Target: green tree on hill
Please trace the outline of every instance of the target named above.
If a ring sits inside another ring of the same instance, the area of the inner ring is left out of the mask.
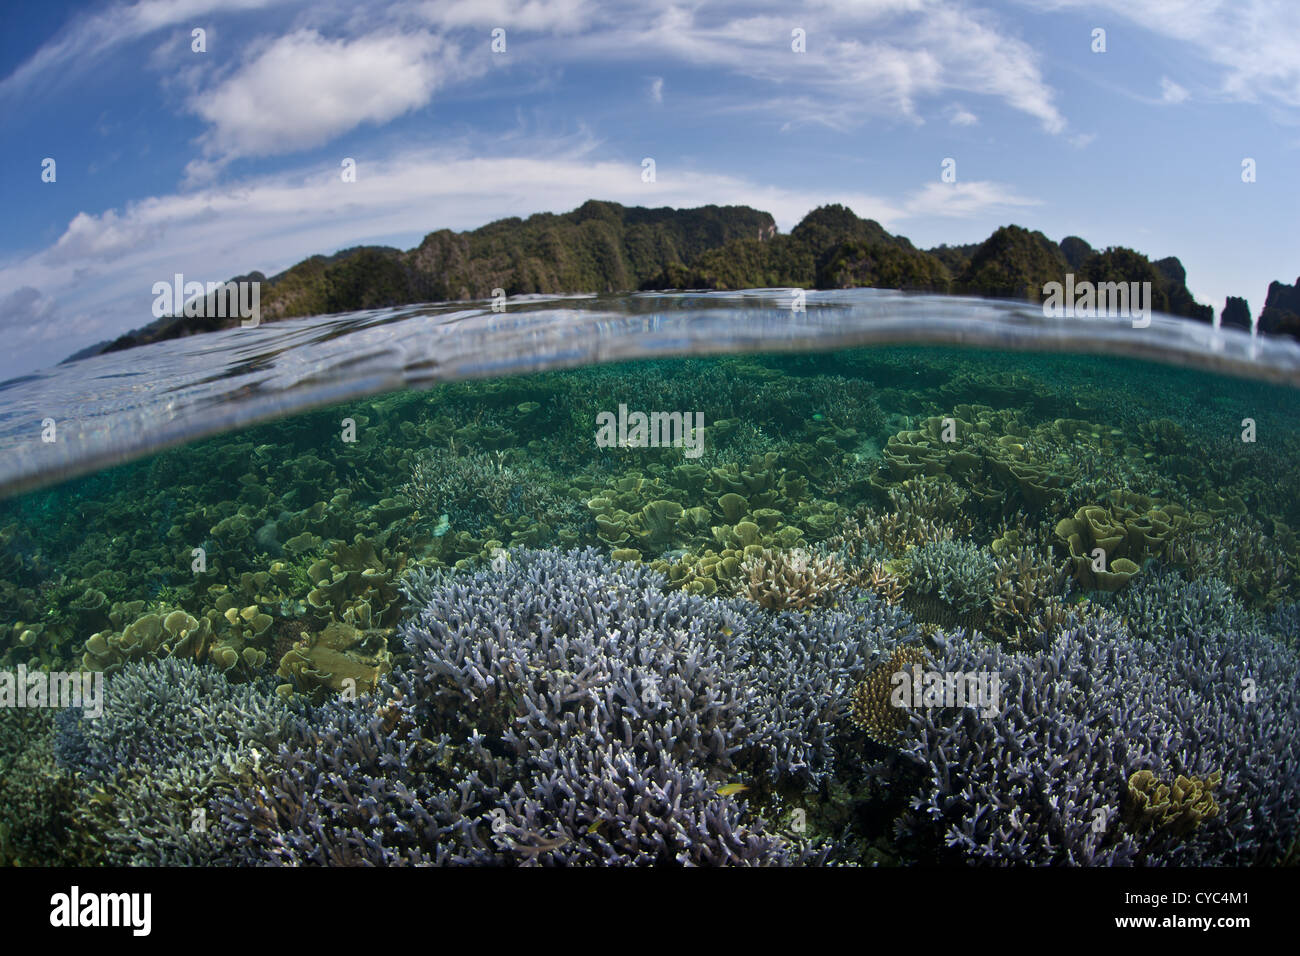
[[[1040,232],[1027,230],[1018,226],[1011,225],[998,228],[975,252],[954,285],[956,291],[996,297],[1021,298],[1037,301],[1042,298],[1044,286],[1049,282],[1061,281],[1068,270],[1068,264],[1059,246]]]

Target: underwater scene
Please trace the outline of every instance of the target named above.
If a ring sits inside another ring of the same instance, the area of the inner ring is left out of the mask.
[[[1284,866],[1300,860],[1300,402],[1294,387],[1112,355],[880,344],[869,347],[649,359],[447,381],[349,399],[185,443],[0,501],[0,805],[0,863],[25,866],[495,865],[837,865]]]

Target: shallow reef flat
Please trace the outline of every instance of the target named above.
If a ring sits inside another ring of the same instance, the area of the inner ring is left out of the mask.
[[[640,362],[441,385],[297,415],[0,502],[0,674],[102,674],[102,710],[23,705],[0,697],[0,861],[23,865],[459,864],[464,865],[822,865],[829,864],[1282,865],[1296,862],[1300,801],[1300,395],[1289,389],[1127,359],[911,347]]]

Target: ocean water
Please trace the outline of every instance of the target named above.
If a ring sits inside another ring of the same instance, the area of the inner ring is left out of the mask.
[[[1300,468],[1300,347],[1157,315],[1146,329],[1120,319],[1049,321],[1027,304],[862,291],[809,294],[801,312],[786,289],[735,294],[602,296],[513,300],[502,314],[474,305],[427,306],[278,323],[100,356],[0,385],[0,861],[7,864],[888,865],[1286,865],[1295,862],[1300,809]]]

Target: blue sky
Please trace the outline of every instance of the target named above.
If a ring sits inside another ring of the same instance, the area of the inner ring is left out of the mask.
[[[187,280],[216,281],[256,269],[272,274],[311,254],[367,242],[412,247],[431,230],[471,228],[504,216],[568,210],[590,197],[651,206],[742,203],[772,212],[783,232],[819,203],[840,202],[925,246],[979,241],[1004,223],[1183,260],[1194,295],[1221,310],[1226,294],[1245,295],[1257,315],[1270,280],[1293,281],[1300,270],[1300,43],[1300,4],[1289,1],[1136,0],[981,3],[948,0],[704,3],[472,0],[377,3],[175,0],[78,4],[6,3],[0,15],[0,193],[5,216],[0,238],[0,373],[10,375],[53,364],[73,350],[151,321],[152,285],[181,271]],[[345,156],[357,160],[357,182],[344,183],[338,173]],[[941,163],[955,158],[957,182],[940,182]],[[1258,180],[1242,183],[1242,159],[1255,159]],[[641,181],[644,157],[655,158],[656,182]],[[193,29],[206,30],[206,53],[192,50]],[[56,181],[42,182],[42,160],[55,159]],[[806,52],[791,50],[795,28],[806,31]],[[495,28],[505,30],[505,53],[490,49]],[[1106,52],[1091,50],[1096,28],[1105,29]]]

